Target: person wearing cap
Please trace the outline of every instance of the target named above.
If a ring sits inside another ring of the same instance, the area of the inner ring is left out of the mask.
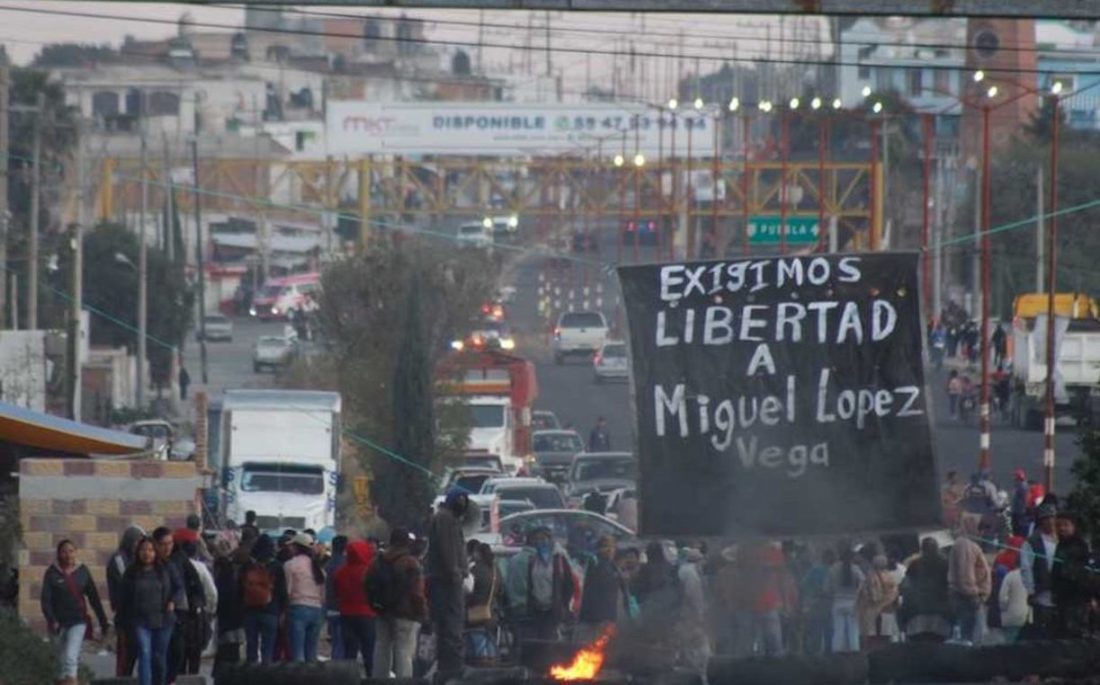
[[[1030,523],[1028,512],[1028,500],[1030,489],[1026,473],[1023,469],[1016,469],[1014,476],[1014,487],[1011,505],[1012,534],[1026,537],[1029,533]]]
[[[1037,507],[1035,529],[1023,547],[1020,561],[1022,579],[1027,590],[1033,616],[1033,635],[1037,638],[1053,638],[1056,614],[1052,588],[1052,575],[1058,542],[1056,527],[1057,508],[1049,496]]]
[[[200,561],[204,563],[209,564],[213,562],[213,557],[208,548],[202,535],[202,526],[201,517],[196,514],[189,514],[186,519],[185,525],[187,529],[194,532],[197,549],[197,556]]]
[[[313,550],[314,539],[310,534],[303,532],[295,535],[288,544],[292,552],[292,557],[283,564],[287,584],[289,633],[292,661],[317,661],[317,647],[324,620],[323,604],[325,591],[325,577],[322,567]]]
[[[1051,579],[1052,595],[1056,609],[1056,637],[1060,639],[1076,639],[1085,637],[1089,629],[1089,617],[1092,595],[1090,588],[1090,554],[1088,544],[1078,530],[1076,516],[1065,511],[1058,513],[1056,524],[1059,539],[1055,554],[1057,561],[1052,570]]]
[[[463,524],[469,504],[468,494],[461,488],[451,488],[433,516],[429,528],[427,564],[430,613],[437,637],[437,676],[441,683],[462,673],[464,662],[465,593],[463,583],[468,571],[463,530]]]

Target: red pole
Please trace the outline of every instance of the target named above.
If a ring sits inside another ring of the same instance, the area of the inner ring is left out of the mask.
[[[879,119],[872,119],[871,124],[871,151],[868,207],[869,207],[869,224],[868,249],[877,249],[878,243],[875,234],[877,228],[875,224],[876,217],[877,172],[879,152],[879,139],[880,123]]]
[[[1047,227],[1047,286],[1048,294],[1047,305],[1045,410],[1043,463],[1045,475],[1045,487],[1047,492],[1052,492],[1054,487],[1055,443],[1055,404],[1053,374],[1056,362],[1054,326],[1055,316],[1055,293],[1057,286],[1056,270],[1057,224],[1057,205],[1058,153],[1060,133],[1060,99],[1055,95],[1053,103],[1052,137],[1050,163],[1050,212]]]
[[[986,104],[982,109],[982,177],[981,198],[982,202],[981,271],[981,336],[979,346],[981,357],[980,416],[980,450],[979,469],[988,470],[991,466],[990,386],[989,351],[990,336],[991,274],[991,180],[990,149],[990,107]]]
[[[789,151],[789,112],[784,110],[781,117],[780,151],[781,157],[780,192],[780,225],[779,246],[780,254],[785,254],[787,250],[787,170]]]
[[[818,250],[822,252],[821,245],[827,245],[827,231],[825,221],[825,195],[826,189],[825,166],[827,139],[826,130],[827,120],[824,116],[819,119],[818,144],[819,149],[818,162],[819,175],[818,180],[819,205],[818,209],[819,219],[818,229],[819,233],[818,240]]]
[[[689,114],[687,121],[687,147],[686,190],[685,194],[687,227],[685,253],[685,260],[695,259],[695,244],[696,240],[695,229],[692,212],[693,208],[693,187],[691,174],[692,170],[692,148],[694,121]]]
[[[743,254],[747,257],[750,253],[749,221],[750,217],[749,194],[750,189],[749,180],[749,165],[750,149],[749,145],[750,131],[750,122],[747,112],[743,117],[743,166],[741,179],[742,189],[743,236]]]
[[[930,242],[930,213],[929,208],[930,190],[931,159],[933,151],[934,120],[932,114],[922,114],[922,126],[924,150],[922,183],[922,232],[921,236],[922,254],[922,293],[926,321],[930,321],[934,313],[930,311],[931,301],[931,265]]]
[[[714,146],[712,164],[712,215],[711,234],[712,246],[715,251],[714,258],[719,258],[718,250],[719,242],[725,243],[725,241],[719,241],[718,220],[718,194],[720,167],[719,163],[720,145],[720,124],[722,120],[720,110],[714,118]]]
[[[635,264],[640,261],[640,250],[639,243],[640,239],[641,223],[640,193],[641,189],[640,180],[640,176],[642,172],[642,168],[635,163],[634,166],[634,221],[635,227],[633,245],[633,256]],[[640,153],[640,124],[639,117],[634,116],[635,134],[635,159]],[[636,159],[630,161],[636,163]]]

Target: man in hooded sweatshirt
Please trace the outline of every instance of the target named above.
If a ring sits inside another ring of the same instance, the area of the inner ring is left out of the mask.
[[[126,570],[132,563],[136,544],[145,534],[144,530],[136,526],[130,526],[121,535],[117,550],[110,558],[107,564],[106,574],[109,600],[116,628],[116,677],[129,677],[133,672],[137,657],[137,651],[132,644],[131,630],[124,623],[120,614],[122,594],[122,579]]]
[[[427,558],[427,573],[429,581],[429,605],[437,643],[437,679],[442,683],[462,673],[464,661],[464,641],[465,611],[463,582],[468,571],[463,530],[463,521],[469,505],[468,493],[458,488],[452,488],[447,493],[444,501],[437,509],[430,522]]]
[[[948,583],[951,601],[959,624],[962,639],[976,645],[981,643],[985,632],[983,607],[992,590],[991,570],[980,546],[974,540],[977,536],[977,519],[965,516],[960,520],[961,528],[948,559]]]
[[[365,579],[375,556],[375,547],[367,541],[356,540],[346,544],[346,561],[331,574],[331,583],[340,620],[344,659],[354,660],[361,654],[366,673],[370,676],[373,672],[373,654],[376,635],[376,614],[368,600],[365,588]]]

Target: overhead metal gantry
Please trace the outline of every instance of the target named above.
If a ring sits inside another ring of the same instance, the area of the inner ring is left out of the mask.
[[[460,222],[511,214],[540,229],[601,230],[640,218],[684,227],[701,242],[707,234],[721,249],[745,237],[750,220],[766,217],[791,224],[816,218],[825,227],[835,220],[842,244],[851,249],[876,249],[882,226],[882,166],[868,161],[750,161],[695,157],[644,161],[639,167],[627,160],[619,167],[609,158],[562,157],[502,158],[440,156],[424,160],[384,157],[312,161],[295,160],[209,159],[198,162],[203,211],[317,223],[339,212],[358,225],[363,244],[378,230],[424,227],[451,234]],[[138,158],[104,158],[96,183],[96,217],[118,220],[140,208],[142,170]],[[162,161],[151,157],[143,174],[151,186],[150,206],[164,206],[166,200]],[[177,185],[174,200],[183,216],[188,216],[194,195],[191,183]]]

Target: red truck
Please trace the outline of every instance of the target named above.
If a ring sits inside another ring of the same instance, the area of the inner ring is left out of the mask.
[[[515,474],[526,468],[531,454],[531,408],[537,396],[536,370],[533,363],[517,356],[497,350],[469,350],[452,353],[441,360],[437,372],[437,381],[442,384],[444,393],[462,399],[470,414],[470,432],[467,452],[472,455],[498,455],[505,471],[510,474]]]

